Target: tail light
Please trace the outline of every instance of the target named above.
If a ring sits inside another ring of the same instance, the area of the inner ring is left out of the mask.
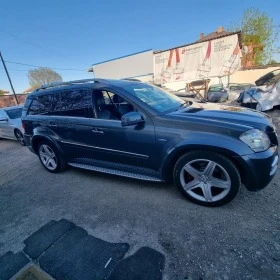
[[[22,121],[22,127],[25,133],[25,125]]]

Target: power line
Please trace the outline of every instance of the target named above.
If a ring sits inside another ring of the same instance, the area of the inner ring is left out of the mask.
[[[14,64],[27,66],[36,67],[43,68],[48,66],[43,66],[28,64],[16,62],[10,61],[5,60],[6,63],[9,63]],[[49,68],[58,70],[73,71],[79,71],[86,72],[86,70],[76,69],[67,69],[63,68],[47,67]]]
[[[26,44],[28,44],[32,46],[48,52],[62,57],[65,58],[66,58],[66,57],[59,53],[48,49],[39,45],[33,43],[24,39],[20,38],[20,37],[9,32],[7,32],[3,30],[0,31],[1,32],[22,42]]]

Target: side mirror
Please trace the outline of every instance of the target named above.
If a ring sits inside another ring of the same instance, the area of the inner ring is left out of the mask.
[[[0,120],[0,121],[4,121],[7,122],[9,120],[6,118],[1,117]]]
[[[132,125],[143,124],[144,122],[144,121],[140,113],[138,112],[130,112],[122,116],[121,121],[122,126],[128,126]]]

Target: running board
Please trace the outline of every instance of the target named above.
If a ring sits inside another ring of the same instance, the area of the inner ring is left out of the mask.
[[[95,166],[86,164],[77,163],[69,162],[68,165],[79,168],[84,169],[100,172],[105,173],[131,178],[136,179],[150,181],[158,182],[162,182],[163,180],[154,176],[141,174],[120,170],[113,169],[106,167]]]

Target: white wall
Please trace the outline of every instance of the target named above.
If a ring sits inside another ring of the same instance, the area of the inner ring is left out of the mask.
[[[103,62],[93,65],[93,69],[95,78],[119,79],[126,78],[140,78],[148,75],[149,74],[153,73],[153,51],[151,50],[146,51],[130,55],[118,58]]]
[[[269,72],[273,71],[277,69],[280,69],[280,66],[276,67],[270,67],[263,69],[242,70],[239,70],[234,73],[230,76],[229,81],[231,83],[250,83],[255,84],[255,81],[262,76]],[[187,82],[191,82],[191,80],[189,81],[176,82],[170,83],[166,83],[164,86],[173,90],[177,90],[185,88]],[[218,84],[222,82],[225,86],[228,82],[228,78],[226,76],[221,79],[217,78],[219,77],[210,78],[210,81],[209,86],[214,84]]]
[[[265,69],[261,69],[245,70],[240,70],[236,72],[232,75],[230,77],[230,82],[233,83],[250,83],[255,84],[255,81],[259,78],[267,73],[275,70],[280,68],[279,66],[277,67],[269,67]]]

